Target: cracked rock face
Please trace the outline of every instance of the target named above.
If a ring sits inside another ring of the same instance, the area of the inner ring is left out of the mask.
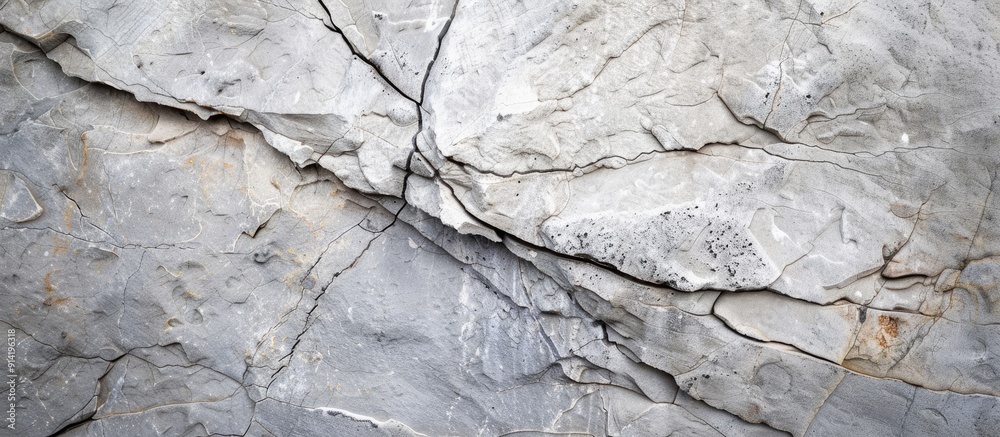
[[[200,2],[77,1],[0,3],[0,321],[8,340],[3,435],[671,435],[995,435],[1000,426],[1000,189],[996,184],[1000,133],[1000,8],[988,1],[914,5],[890,1],[615,2],[215,0]]]

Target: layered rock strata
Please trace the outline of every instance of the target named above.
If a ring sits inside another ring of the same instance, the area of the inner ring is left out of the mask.
[[[911,5],[894,2],[569,2],[209,1],[201,2],[0,2],[0,195],[0,326],[9,333],[8,361],[16,407],[4,429],[11,435],[525,435],[544,433],[604,435],[993,435],[999,428],[1000,219],[997,188],[1000,74],[1000,9],[988,2]]]

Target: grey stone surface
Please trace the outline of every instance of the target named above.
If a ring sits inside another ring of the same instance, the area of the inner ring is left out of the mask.
[[[567,254],[595,259],[639,279],[683,289],[771,289],[822,304],[845,298],[860,304],[871,300],[872,291],[843,289],[860,278],[883,271],[887,277],[932,276],[990,254],[992,189],[996,159],[987,139],[997,131],[989,110],[996,88],[996,50],[988,31],[996,19],[990,5],[948,6],[919,11],[893,3],[807,3],[787,1],[769,5],[634,3],[623,5],[552,3],[551,7],[491,9],[476,2],[461,3],[428,84],[426,143],[418,142],[473,215],[524,240]],[[470,56],[469,46],[504,56]],[[546,192],[547,196],[515,196],[524,190]]]
[[[451,15],[455,10],[456,0],[439,1],[435,0],[405,1],[378,0],[354,1],[321,1],[333,24],[341,32],[357,54],[369,60],[387,80],[404,95],[415,101],[422,101],[423,84],[438,47],[438,40],[450,23]]]
[[[0,218],[19,223],[33,220],[41,216],[44,211],[35,198],[27,184],[18,176],[8,171],[0,173],[0,190],[4,193],[2,199],[3,203],[0,206]]]
[[[131,92],[137,99],[180,108],[205,118],[219,113],[250,122],[262,130],[270,143],[301,165],[319,162],[351,186],[364,191],[400,195],[417,122],[416,103],[398,92],[365,58],[356,57],[340,33],[331,30],[330,19],[320,2],[289,1],[269,2],[244,2],[221,0],[196,5],[173,2],[77,2],[43,3],[5,2],[0,9],[0,23],[38,45],[70,75]]]
[[[0,1],[0,249],[0,325],[8,339],[5,435],[595,435],[996,435],[1000,391],[1000,221],[997,190],[1000,11],[993,2],[928,3],[809,1],[733,2],[461,1],[208,1],[203,3],[77,0],[61,2]]]

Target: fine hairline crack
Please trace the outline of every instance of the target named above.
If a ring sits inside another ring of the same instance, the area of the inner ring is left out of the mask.
[[[419,109],[421,102],[413,99],[403,93],[378,69],[378,67],[373,64],[365,57],[360,55],[356,52],[354,47],[350,43],[341,31],[333,24],[333,27],[329,26],[325,26],[337,33],[339,33],[348,45],[355,56],[367,63],[373,68],[373,70],[380,74],[387,84],[393,88],[401,95],[417,104]],[[438,41],[439,44],[435,53],[434,59],[432,59],[428,67],[428,71],[424,78],[424,81],[421,90],[420,99],[422,102],[423,97],[430,71],[430,69],[433,65],[441,49],[441,42],[451,23],[451,20],[449,20],[444,27],[444,30],[442,31]],[[550,253],[554,253],[553,251],[538,247],[526,244],[523,241],[522,243],[529,247],[532,247],[537,250],[544,250]],[[409,168],[409,163],[412,158],[412,153],[415,152],[419,153],[418,149],[414,148],[407,160],[407,168]],[[573,259],[573,260],[586,262],[590,260],[581,259],[571,256],[566,255],[565,258]],[[368,246],[364,249],[366,250],[370,247],[373,241],[379,237],[377,236],[369,241]],[[599,265],[599,267],[603,267],[605,270],[609,269],[609,266]],[[348,268],[353,267],[358,260],[356,258],[354,262]],[[321,0],[321,4],[325,10],[327,9],[325,4]],[[325,293],[327,287],[329,287],[329,283],[321,291]],[[322,296],[322,292],[316,299],[316,303],[318,306],[318,299]],[[421,112],[418,108],[418,117],[422,118]],[[309,311],[310,315],[317,305],[313,305],[315,306]],[[455,9],[452,12],[452,19],[454,19],[455,13]],[[404,196],[405,194],[405,178],[404,180]],[[620,274],[622,273],[613,271],[610,273],[616,273]],[[396,216],[398,219],[399,212],[397,212]],[[488,226],[489,226],[486,222],[482,222]],[[662,287],[662,283],[657,285]],[[329,15],[329,10],[327,10],[327,14]],[[421,129],[422,127],[422,119],[421,121]],[[79,205],[77,205],[77,209],[79,209]],[[308,325],[307,323],[306,329],[308,329]],[[763,152],[768,153],[766,150]],[[457,3],[455,8],[457,9]],[[416,139],[414,136],[414,142]],[[77,203],[74,200],[73,203]],[[501,235],[505,235],[503,232]],[[364,251],[362,251],[363,256]],[[555,253],[557,255],[561,254]],[[632,277],[628,279],[633,279]],[[296,345],[298,342],[296,340]],[[395,220],[392,222],[395,223]],[[975,240],[975,237],[972,239]],[[326,247],[329,249],[329,246]],[[332,23],[332,16],[331,21]],[[140,264],[141,266],[141,259]],[[992,179],[991,182],[992,185]],[[82,210],[81,213],[82,216]],[[977,231],[978,234],[978,228]],[[322,257],[322,255],[319,256]],[[336,275],[333,276],[336,277]]]
[[[561,258],[565,258],[571,260],[584,262],[589,264],[593,264],[599,267],[603,270],[608,271],[613,274],[624,276],[631,281],[636,282],[641,284],[646,283],[646,285],[652,285],[661,288],[663,287],[663,284],[654,284],[648,283],[639,279],[630,277],[622,272],[617,271],[613,268],[609,266],[599,264],[590,260],[582,259],[552,251],[553,250],[543,247],[539,247],[523,241],[518,241],[528,247],[530,247],[536,250],[541,251],[555,255]],[[282,360],[290,360],[294,353],[294,346],[291,348],[293,349],[289,354],[282,358]],[[279,369],[275,372],[274,376],[276,376],[282,369],[290,364],[289,362],[285,362],[285,363],[281,365]],[[314,304],[313,308],[311,308],[309,312],[311,314],[316,308],[318,303],[319,295]],[[501,235],[506,235],[510,238],[518,239],[501,231],[495,228]],[[311,323],[307,323],[302,332],[300,336],[305,333]],[[377,237],[371,240],[366,248],[366,249],[371,246],[371,244]],[[396,216],[398,219],[399,212],[397,212]],[[448,185],[449,189],[453,188],[449,185]],[[329,283],[328,285],[323,288],[329,287]],[[358,262],[356,258],[355,263]],[[298,342],[297,338],[296,345]],[[325,292],[325,289],[322,291]]]

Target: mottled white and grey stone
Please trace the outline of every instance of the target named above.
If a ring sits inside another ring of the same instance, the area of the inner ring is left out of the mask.
[[[519,432],[624,433],[645,423],[672,423],[676,430],[709,429],[720,417],[743,422],[697,402],[687,409],[671,404],[678,392],[671,375],[632,360],[607,340],[599,322],[575,304],[564,288],[493,241],[464,235],[419,210],[388,198],[378,202],[353,192],[322,168],[299,169],[265,142],[265,137],[248,125],[217,118],[204,121],[97,84],[80,86],[47,98],[37,116],[22,115],[11,135],[0,138],[7,153],[0,160],[7,173],[22,175],[45,211],[33,220],[4,223],[0,282],[5,290],[0,320],[16,333],[18,353],[18,424],[26,435],[174,434],[179,435],[235,434],[288,435],[323,433],[421,435]],[[38,50],[6,35],[7,45],[32,54]],[[57,75],[57,64],[40,58],[36,67]]]
[[[888,1],[663,2],[458,0],[438,1],[213,0],[203,3],[76,0],[61,2],[0,1],[0,325],[13,332],[16,414],[16,435],[727,435],[991,435],[997,432],[1000,202],[997,192],[1000,78],[1000,8],[988,2],[911,5]]]
[[[69,75],[105,84],[130,92],[140,100],[176,107],[197,114],[203,118],[222,113],[258,126],[270,143],[301,165],[317,163],[333,171],[352,187],[367,192],[400,195],[417,124],[416,102],[399,93],[365,58],[356,57],[340,32],[328,25],[330,19],[319,1],[244,2],[221,0],[194,5],[176,2],[81,2],[41,3],[5,2],[0,9],[0,23],[43,48]]]
[[[981,111],[993,98],[997,76],[990,73],[998,55],[987,30],[996,18],[989,6],[942,6],[920,11],[890,3],[804,3],[788,1],[764,7],[720,3],[647,5],[552,2],[547,7],[487,9],[474,2],[461,3],[429,80],[425,129],[435,141],[422,145],[445,179],[474,216],[522,239],[568,255],[592,258],[640,279],[683,289],[772,289],[810,302],[827,303],[845,298],[859,304],[871,300],[871,292],[843,289],[858,279],[883,270],[886,276],[933,275],[993,252],[983,246],[992,221],[992,169],[998,157],[983,140],[997,130],[992,115]],[[469,46],[503,55],[475,56]],[[524,190],[550,193],[545,196],[515,196]],[[949,63],[927,63],[949,52]],[[975,17],[969,25],[958,25],[959,17]],[[908,30],[920,22],[922,32]]]

